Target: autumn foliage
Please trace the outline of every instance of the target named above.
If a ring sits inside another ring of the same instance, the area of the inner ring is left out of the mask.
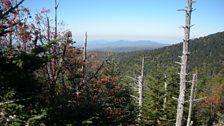
[[[29,113],[24,115],[20,113],[21,117],[18,116],[9,123],[13,124],[16,119],[21,119],[21,125],[28,123],[35,117],[37,116],[32,123],[39,125],[39,124],[54,125],[63,125],[67,124],[78,125],[96,124],[101,125],[112,125],[135,123],[135,112],[134,106],[130,103],[131,99],[129,94],[129,90],[124,87],[118,73],[112,68],[115,64],[109,60],[100,61],[96,53],[87,53],[87,59],[83,59],[84,49],[75,47],[71,32],[68,30],[58,32],[56,37],[54,29],[56,26],[52,26],[48,16],[49,10],[42,8],[41,13],[31,14],[28,8],[20,7],[23,0],[17,3],[13,0],[3,0],[0,10],[0,68],[1,73],[0,78],[0,83],[3,91],[1,95],[5,96],[10,88],[15,94],[10,96],[8,100],[17,98],[18,99],[25,99],[17,102],[23,106],[20,112]],[[83,65],[86,65],[87,69],[83,71]],[[11,116],[8,112],[6,116]],[[0,118],[4,120],[8,118]],[[3,125],[6,121],[2,121]]]

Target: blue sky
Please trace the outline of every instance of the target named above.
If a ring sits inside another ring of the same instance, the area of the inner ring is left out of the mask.
[[[107,40],[111,41],[116,40],[151,40],[166,43],[176,43],[181,41],[183,37],[183,29],[178,28],[185,23],[185,16],[184,12],[178,12],[177,9],[185,8],[186,4],[186,0],[58,0],[59,5],[58,14],[59,21],[64,21],[67,25],[66,27],[71,30],[76,41],[83,41],[84,37],[84,32],[88,32],[89,36],[88,40]],[[201,37],[209,34],[217,32],[224,31],[224,0],[198,0],[193,6],[197,10],[193,12],[192,19],[192,24],[195,24],[191,32],[191,38]],[[51,10],[52,15],[53,14],[54,0],[26,0],[23,5],[30,8],[32,12],[36,12],[37,10],[41,10],[43,7]]]

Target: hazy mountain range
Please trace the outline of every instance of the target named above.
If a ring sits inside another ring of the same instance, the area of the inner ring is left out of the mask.
[[[95,40],[93,41],[88,41],[88,47],[87,45],[88,50],[106,51],[121,52],[135,51],[147,49],[153,49],[160,48],[166,46],[168,46],[168,44],[165,44],[157,42],[147,40],[131,41],[124,40],[114,41],[99,40]],[[83,44],[77,43],[78,46],[83,46]]]

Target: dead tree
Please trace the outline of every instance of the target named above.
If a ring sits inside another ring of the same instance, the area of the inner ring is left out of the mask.
[[[85,32],[84,48],[83,53],[83,61],[85,62],[83,62],[81,70],[83,74],[83,78],[82,82],[83,84],[86,83],[86,69],[87,55],[87,38],[88,40],[87,32]],[[79,84],[76,84],[76,90],[77,100],[79,96],[80,91],[79,93]]]
[[[176,119],[176,126],[181,126],[182,124],[183,115],[184,107],[185,95],[186,85],[187,79],[186,81],[187,74],[188,58],[189,52],[188,50],[189,46],[190,36],[191,20],[192,6],[193,1],[191,0],[187,0],[187,7],[186,9],[182,9],[186,12],[186,20],[184,30],[184,34],[185,36],[183,44],[183,50],[181,58],[181,63],[178,63],[181,65],[181,69],[179,74],[180,76],[180,82],[179,95],[177,108]]]
[[[196,89],[195,87],[197,86],[195,86],[197,78],[197,73],[195,73],[194,75],[193,73],[192,85],[191,86],[191,90],[189,104],[189,109],[187,122],[187,126],[191,126],[192,122],[191,124],[192,121],[191,120],[191,115],[193,107],[193,103],[195,98],[196,93],[195,95]]]
[[[138,120],[140,123],[141,119],[142,111],[143,92],[143,88],[144,72],[144,58],[143,56],[141,67],[141,74],[136,78],[138,79],[128,76],[128,77],[134,81],[134,84],[132,85],[131,86],[133,90],[133,94],[134,92],[138,92],[138,95],[137,96],[133,95],[130,96],[134,98],[134,100],[136,100],[136,103],[138,103],[139,112],[138,116]],[[137,82],[137,86],[136,84]]]
[[[164,97],[163,108],[165,111],[167,100],[167,85],[166,78],[167,80],[167,75],[165,73],[164,77],[165,76],[164,88],[165,96]]]
[[[84,45],[83,58],[84,64],[83,62],[82,70],[84,77],[83,81],[84,79],[85,81],[86,67],[87,53],[87,32],[85,32],[85,38]]]
[[[144,58],[143,56],[141,70],[141,74],[138,78],[138,91],[139,95],[138,99],[139,105],[139,119],[141,117],[142,111],[142,103],[143,95],[142,90],[143,92],[143,86],[144,72]]]

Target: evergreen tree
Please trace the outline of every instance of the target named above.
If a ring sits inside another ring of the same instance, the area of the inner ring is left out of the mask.
[[[144,94],[143,109],[143,113],[144,123],[148,125],[156,125],[160,126],[162,125],[166,126],[175,124],[175,116],[176,110],[175,105],[178,103],[172,98],[177,96],[178,83],[178,79],[177,75],[173,74],[174,70],[170,69],[172,70],[167,70],[166,76],[165,78],[164,74],[165,73],[160,70],[156,71],[147,77],[146,76],[146,80],[145,85],[148,87],[145,87]],[[167,83],[167,89],[165,89],[164,84]],[[166,98],[166,101],[164,101],[164,98]]]

